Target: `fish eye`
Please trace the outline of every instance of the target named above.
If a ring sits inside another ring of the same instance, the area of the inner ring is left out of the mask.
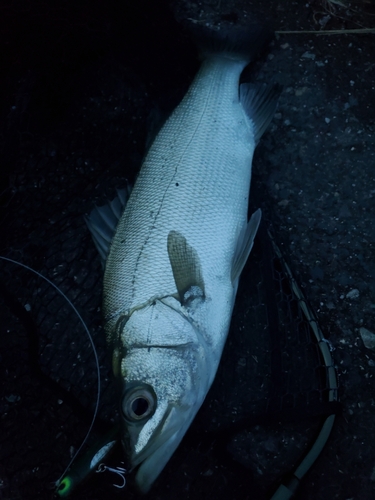
[[[122,402],[122,411],[125,419],[131,422],[138,422],[148,417],[154,413],[156,406],[156,396],[153,390],[148,386],[142,386],[133,388],[125,392]]]

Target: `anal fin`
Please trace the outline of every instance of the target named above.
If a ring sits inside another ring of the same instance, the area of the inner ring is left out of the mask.
[[[255,141],[257,144],[270,123],[276,110],[278,100],[282,89],[281,85],[275,84],[270,85],[255,83],[244,83],[240,85],[240,101],[246,113],[254,125],[254,131]]]

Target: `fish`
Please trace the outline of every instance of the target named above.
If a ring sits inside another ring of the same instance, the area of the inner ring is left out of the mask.
[[[87,222],[105,264],[103,287],[103,312],[106,335],[113,352],[112,361],[114,375],[121,380],[120,410],[122,446],[139,490],[144,493],[148,491],[177,448],[201,406],[215,377],[229,328],[240,276],[250,253],[261,218],[261,209],[256,210],[248,221],[248,210],[252,163],[255,148],[274,115],[280,92],[279,85],[240,83],[241,73],[268,39],[262,26],[255,25],[245,29],[231,28],[216,31],[194,27],[193,37],[201,51],[202,63],[186,94],[159,131],[147,153],[129,197],[119,192],[118,200],[103,208],[95,208]]]

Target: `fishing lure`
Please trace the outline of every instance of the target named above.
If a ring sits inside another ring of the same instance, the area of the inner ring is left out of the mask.
[[[107,471],[118,474],[122,481],[120,484],[114,484],[115,488],[124,488],[126,483],[125,477],[126,469],[120,466],[115,468],[105,465],[103,461],[107,460],[109,456],[113,453],[116,447],[119,443],[119,433],[120,429],[118,425],[113,427],[110,431],[97,441],[80,459],[76,461],[62,478],[56,484],[57,487],[56,492],[60,498],[65,498],[69,496],[75,488],[90,477],[94,473],[101,473]]]
[[[114,448],[117,441],[116,436],[119,431],[118,426],[113,427],[110,432],[97,442],[80,460],[76,461],[77,457],[86,443],[91,432],[98,412],[101,388],[99,361],[97,353],[92,336],[89,331],[87,326],[77,309],[67,296],[50,280],[37,271],[22,263],[7,257],[0,256],[1,260],[17,265],[27,270],[41,278],[54,288],[68,303],[78,317],[86,332],[92,347],[95,359],[97,375],[97,394],[95,407],[92,419],[89,428],[85,437],[78,449],[67,466],[60,478],[56,481],[57,493],[60,497],[65,497],[69,495],[77,485],[81,483],[91,472],[95,472],[97,466],[101,461],[107,457]],[[75,461],[74,467],[70,468]],[[124,472],[120,470],[121,475]]]

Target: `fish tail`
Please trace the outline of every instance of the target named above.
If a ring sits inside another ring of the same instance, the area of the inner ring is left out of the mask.
[[[222,27],[219,29],[215,29],[191,23],[185,25],[190,32],[193,39],[199,49],[202,59],[219,55],[219,56],[242,61],[250,62],[267,46],[274,36],[274,31],[265,25],[258,23],[251,24],[247,26],[236,26],[234,25]]]

